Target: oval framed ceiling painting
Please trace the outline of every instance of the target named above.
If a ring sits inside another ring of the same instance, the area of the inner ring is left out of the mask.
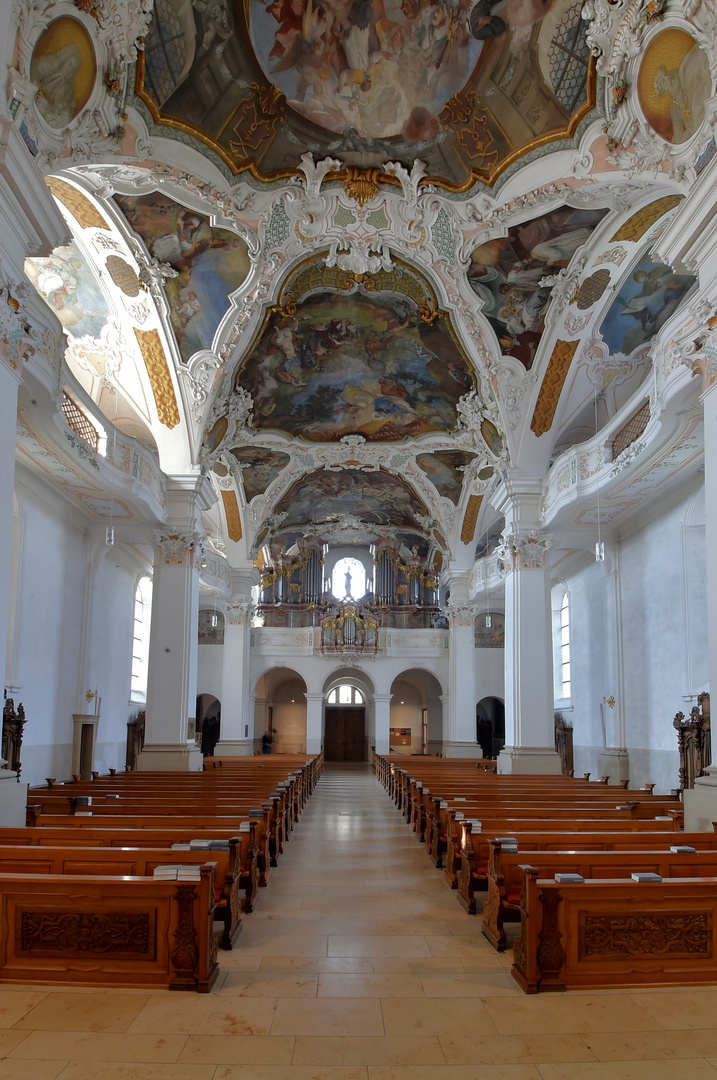
[[[34,100],[37,110],[49,126],[56,130],[63,130],[82,110],[91,96],[96,81],[97,69],[94,49],[87,30],[78,20],[70,16],[55,19],[39,37],[33,49],[30,67],[30,77],[38,87]]]
[[[704,104],[712,95],[712,82],[707,57],[690,34],[680,28],[668,28],[655,36],[645,51],[638,78],[638,98],[645,118],[659,136],[675,145],[683,144],[696,133],[704,119]]]

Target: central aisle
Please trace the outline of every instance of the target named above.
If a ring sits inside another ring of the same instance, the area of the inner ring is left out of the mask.
[[[252,915],[245,916],[237,948],[219,955],[221,974],[213,993],[204,995],[129,990],[89,990],[82,988],[0,987],[0,1080],[717,1080],[717,987],[525,996],[509,975],[510,953],[498,955],[480,934],[480,921],[465,914],[367,765],[327,767]]]

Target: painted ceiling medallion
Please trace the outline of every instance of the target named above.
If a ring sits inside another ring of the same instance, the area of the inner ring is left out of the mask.
[[[418,154],[427,163],[429,179],[462,190],[478,179],[492,183],[508,164],[544,143],[570,136],[595,103],[594,71],[581,14],[582,0],[507,0],[497,15],[490,0],[472,6],[441,0],[429,5],[416,0],[392,0],[380,5],[355,1],[290,0],[225,0],[193,5],[192,18],[178,22],[170,0],[158,0],[138,67],[136,93],[158,123],[199,138],[212,147],[235,173],[249,168],[257,178],[274,178],[296,171],[301,153],[309,148],[316,158],[337,154],[348,167],[372,168],[389,158],[410,166]]]

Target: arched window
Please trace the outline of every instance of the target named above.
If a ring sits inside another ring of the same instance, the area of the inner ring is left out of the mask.
[[[342,684],[331,691],[328,696],[327,701],[327,705],[363,705],[365,700],[361,690],[350,684]]]
[[[366,572],[364,566],[358,559],[346,557],[337,561],[332,574],[331,583],[331,593],[337,600],[360,600],[365,596],[367,591]]]
[[[144,574],[138,581],[135,590],[130,701],[140,703],[146,703],[152,596],[152,579]]]

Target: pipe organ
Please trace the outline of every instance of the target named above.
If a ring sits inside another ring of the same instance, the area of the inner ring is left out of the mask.
[[[373,581],[366,596],[359,601],[351,600],[349,607],[331,594],[330,583],[324,581],[327,549],[317,540],[299,540],[290,553],[281,551],[262,567],[258,606],[266,626],[321,626],[322,647],[336,646],[349,647],[375,647],[374,634],[379,626],[419,629],[431,627],[438,608],[438,562],[433,553],[426,559],[415,549],[410,554],[392,537],[372,545]]]

